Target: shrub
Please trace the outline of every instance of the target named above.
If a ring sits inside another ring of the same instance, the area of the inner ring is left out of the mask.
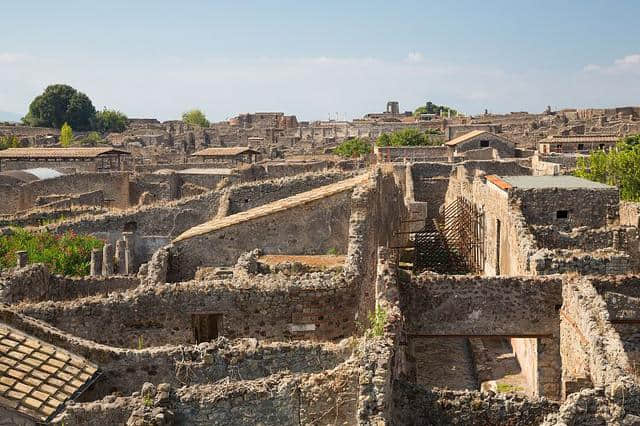
[[[334,149],[334,153],[342,157],[348,158],[357,157],[371,153],[371,144],[368,139],[355,138],[351,138],[344,141],[339,146]]]
[[[89,146],[94,147],[101,141],[101,137],[98,133],[94,131],[95,132],[90,132],[87,136],[80,141],[80,144],[84,146]]]
[[[71,126],[65,122],[61,129],[60,139],[60,143],[62,147],[68,147],[72,145],[73,139],[73,134]]]
[[[377,139],[376,144],[379,146],[391,146],[395,147],[406,146],[430,146],[441,145],[441,141],[433,140],[430,136],[435,133],[430,130],[426,132],[422,132],[414,128],[409,128],[393,132],[390,134],[383,134]]]
[[[0,139],[0,150],[2,150],[10,148],[16,148],[20,147],[20,142],[17,136],[11,135],[7,135],[5,136],[1,136]]]
[[[104,109],[97,112],[94,120],[93,127],[97,131],[102,133],[113,132],[123,132],[126,128],[128,121],[128,117],[119,111],[115,110]]]
[[[49,232],[32,232],[19,228],[14,228],[11,235],[0,236],[0,267],[5,268],[15,267],[16,261],[16,252],[25,250],[31,263],[45,263],[52,272],[65,275],[82,276],[89,274],[90,257],[92,249],[103,247],[103,242],[91,236],[77,235],[70,232],[62,235],[56,235]]]
[[[182,121],[189,124],[201,127],[209,127],[210,124],[205,115],[200,109],[194,109],[183,113],[182,117]]]

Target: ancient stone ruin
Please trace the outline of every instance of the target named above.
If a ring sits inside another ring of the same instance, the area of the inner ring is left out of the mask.
[[[443,147],[380,149],[363,168],[337,161],[263,161],[212,168],[162,168],[79,172],[32,179],[3,176],[2,233],[17,225],[61,235],[67,232],[98,237],[105,243],[91,252],[87,276],[59,276],[19,251],[17,265],[0,274],[0,424],[117,425],[263,424],[268,425],[449,425],[561,425],[640,424],[639,332],[640,318],[640,205],[620,201],[618,188],[569,176],[573,164],[537,155],[491,126],[465,130],[451,125]],[[285,133],[301,127],[296,119],[282,114],[259,113],[239,116],[226,125],[236,130],[275,126]],[[144,129],[157,128],[175,136],[182,124],[140,122],[128,128],[142,140]],[[390,101],[386,115],[400,116],[398,104]],[[587,112],[576,112],[576,118],[593,119]],[[537,118],[545,122],[558,114],[548,113]]]

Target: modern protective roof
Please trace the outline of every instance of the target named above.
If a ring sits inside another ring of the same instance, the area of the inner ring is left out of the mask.
[[[614,189],[616,187],[585,179],[572,176],[487,176],[487,179],[503,189],[515,188],[520,189],[550,189],[554,188],[567,189]]]
[[[469,132],[455,138],[445,143],[445,145],[450,146],[455,146],[459,144],[470,140],[482,135],[487,134],[493,137],[498,138],[506,142],[511,143],[509,140],[499,135],[493,133],[486,130],[474,130]]]
[[[219,157],[228,156],[234,156],[246,153],[255,154],[259,154],[259,152],[252,149],[248,147],[215,147],[213,148],[207,148],[196,152],[191,155],[196,156],[221,156]]]
[[[97,366],[83,358],[23,333],[0,322],[0,406],[16,411],[33,419],[37,422],[48,422],[60,411],[64,408],[65,403],[74,399],[90,385],[99,375]]]
[[[126,151],[117,149],[110,147],[90,147],[86,148],[11,148],[0,151],[0,158],[94,158],[106,154],[124,154],[129,155],[130,153]]]

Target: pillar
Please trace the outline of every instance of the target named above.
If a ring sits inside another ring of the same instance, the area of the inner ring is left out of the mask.
[[[126,274],[126,242],[123,240],[119,240],[116,242],[115,253],[115,261],[116,263],[115,268],[115,272],[119,274]]]
[[[16,264],[18,268],[22,268],[26,266],[28,262],[28,255],[26,251],[17,251],[16,254]]]
[[[125,243],[125,267],[124,274],[135,274],[135,251],[134,236],[133,232],[123,232],[123,239]]]
[[[113,275],[114,271],[114,248],[112,244],[105,244],[103,247],[102,270],[102,275]]]
[[[97,276],[101,275],[102,271],[102,250],[98,249],[92,249],[91,253],[90,270],[90,276]]]

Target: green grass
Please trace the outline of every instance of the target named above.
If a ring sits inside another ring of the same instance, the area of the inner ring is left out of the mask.
[[[83,276],[89,273],[90,258],[92,249],[102,247],[104,243],[95,237],[75,234],[71,232],[61,235],[56,235],[49,232],[33,232],[18,228],[13,228],[13,234],[0,236],[0,267],[7,268],[16,266],[16,251],[27,250],[29,263],[43,263],[47,265],[52,273],[75,276]]]
[[[512,393],[522,391],[524,390],[521,387],[505,383],[499,382],[497,384],[497,392],[500,393]]]

